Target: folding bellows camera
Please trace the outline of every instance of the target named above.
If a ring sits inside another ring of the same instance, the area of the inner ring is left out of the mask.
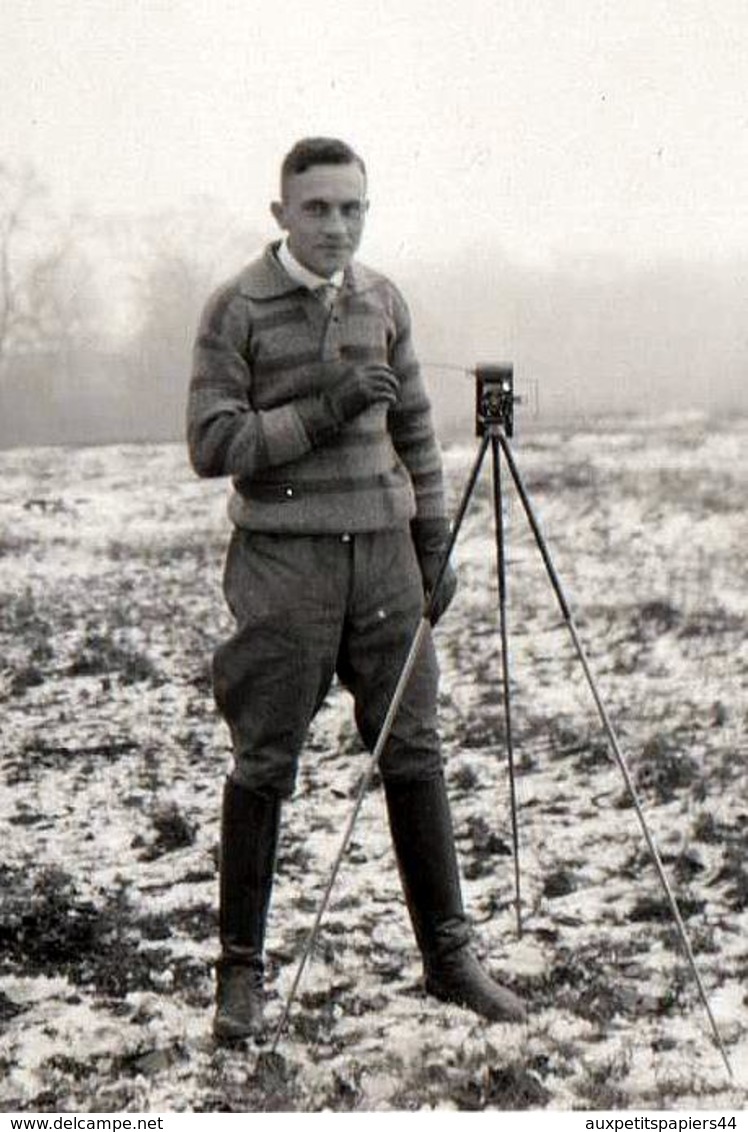
[[[476,436],[482,436],[493,428],[501,428],[508,438],[513,435],[514,404],[515,404],[513,371],[512,364],[482,364],[475,367],[476,385]]]

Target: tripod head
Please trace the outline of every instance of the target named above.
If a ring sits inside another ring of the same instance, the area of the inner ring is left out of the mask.
[[[491,428],[500,428],[508,436],[513,436],[514,404],[519,399],[514,396],[513,366],[509,364],[481,364],[475,368],[476,384],[476,436],[482,436]]]

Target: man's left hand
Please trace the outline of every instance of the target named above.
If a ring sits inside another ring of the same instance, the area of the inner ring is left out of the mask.
[[[414,519],[411,523],[411,533],[421,571],[426,598],[430,599],[438,579],[441,566],[450,536],[449,520],[445,519]],[[436,624],[453,600],[457,586],[457,576],[451,565],[447,563],[434,601],[430,613],[430,619],[432,626]]]

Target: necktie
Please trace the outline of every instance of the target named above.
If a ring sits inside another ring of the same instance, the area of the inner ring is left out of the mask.
[[[337,295],[337,289],[334,284],[327,283],[322,285],[314,291],[327,310],[331,310],[334,305]]]

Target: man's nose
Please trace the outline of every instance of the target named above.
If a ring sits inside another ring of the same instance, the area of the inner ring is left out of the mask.
[[[341,208],[330,208],[326,216],[325,230],[331,233],[344,233],[347,229],[347,224],[345,216]]]

